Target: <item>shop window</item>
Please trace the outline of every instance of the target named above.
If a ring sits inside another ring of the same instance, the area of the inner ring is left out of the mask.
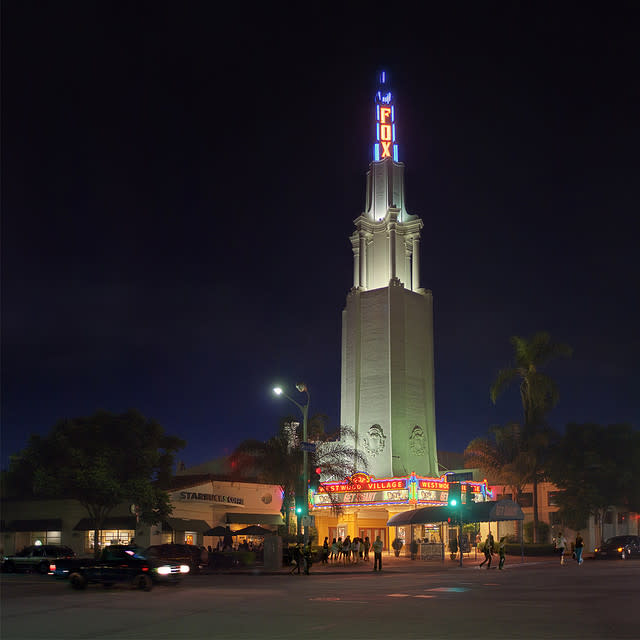
[[[533,505],[533,494],[531,493],[522,493],[519,498],[518,502],[521,507],[532,507]]]
[[[102,547],[108,546],[113,544],[122,545],[128,545],[134,537],[136,531],[132,530],[105,530],[99,532],[98,545]],[[93,552],[94,548],[94,531],[87,531],[85,541],[85,550]]]
[[[61,531],[40,531],[36,532],[30,532],[30,545],[36,544],[38,541],[43,544],[61,544]]]
[[[184,540],[185,544],[193,545],[196,544],[197,538],[197,533],[192,531],[186,531],[184,535]]]
[[[550,491],[548,494],[548,506],[559,506],[557,498],[560,493],[559,491]]]

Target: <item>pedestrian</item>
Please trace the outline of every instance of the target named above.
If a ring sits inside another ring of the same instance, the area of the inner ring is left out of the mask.
[[[325,537],[324,540],[323,544],[322,557],[321,563],[325,565],[328,561],[329,551],[328,537]]]
[[[410,544],[410,548],[411,560],[415,560],[418,552],[418,544],[416,540],[412,540]]]
[[[351,549],[351,540],[349,535],[347,535],[343,543],[342,551],[345,564],[349,562]]]
[[[506,538],[504,535],[500,540],[498,545],[499,561],[499,570],[503,569],[505,561],[506,549]]]
[[[567,541],[563,533],[561,532],[558,537],[557,546],[561,559],[560,564],[563,565],[565,564],[564,559],[565,550],[567,543]]]
[[[369,561],[369,552],[371,545],[370,540],[368,536],[366,536],[363,545],[364,556],[363,557],[364,561]]]
[[[483,550],[485,558],[479,566],[481,567],[488,562],[487,570],[491,568],[492,556],[494,552],[494,539],[490,530],[485,541]]]
[[[359,559],[360,547],[360,541],[359,537],[354,537],[354,538],[351,545],[351,553],[353,557],[353,560],[354,564],[357,564]]]
[[[336,538],[333,538],[331,546],[331,554],[330,558],[335,562],[338,558],[340,550],[339,542],[336,541]]]
[[[305,575],[309,575],[309,571],[312,564],[312,559],[311,540],[304,546],[302,551],[304,572]]]
[[[583,564],[582,551],[583,553],[584,541],[579,531],[576,536],[575,545],[575,557],[578,564],[579,565]]]
[[[374,554],[374,566],[373,571],[382,571],[382,557],[383,543],[379,535],[378,535],[372,546]]]
[[[299,542],[294,547],[292,553],[293,559],[295,563],[290,572],[292,575],[296,570],[299,576],[302,563],[302,553]]]

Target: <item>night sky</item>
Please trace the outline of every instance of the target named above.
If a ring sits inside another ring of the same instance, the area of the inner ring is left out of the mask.
[[[640,378],[638,222],[640,181],[639,24],[631,3],[451,3],[413,15],[405,8],[346,12],[328,5],[290,6],[241,4],[221,15],[211,2],[32,2],[8,0],[2,3],[2,467],[33,432],[44,433],[60,418],[137,408],[189,443],[179,457],[191,466],[225,454],[246,437],[268,438],[296,407],[270,393],[274,384],[308,383],[312,412],[328,414],[331,428],[339,425],[341,316],[353,274],[349,236],[365,202],[365,176],[372,155],[375,71],[388,70],[395,96],[400,159],[405,165],[407,209],[422,218],[421,283],[434,294],[437,440],[439,449],[459,451],[490,426],[521,418],[516,386],[492,406],[488,390],[497,371],[511,362],[510,336],[544,331],[575,348],[573,359],[556,361],[546,370],[559,384],[561,401],[549,418],[558,429],[570,421],[639,424]]]

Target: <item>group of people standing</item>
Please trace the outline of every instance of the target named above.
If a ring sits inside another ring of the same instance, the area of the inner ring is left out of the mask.
[[[374,554],[374,571],[381,570],[383,543],[379,535],[372,544],[368,536],[363,539],[355,536],[352,540],[349,534],[343,540],[342,537],[334,538],[330,545],[327,537],[324,538],[321,562],[324,564],[330,562],[336,563],[340,562],[344,564],[357,564],[360,560],[368,562],[370,549]]]

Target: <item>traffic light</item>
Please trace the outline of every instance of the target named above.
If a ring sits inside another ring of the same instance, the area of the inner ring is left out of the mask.
[[[321,467],[317,467],[311,471],[309,481],[309,487],[315,492],[317,492],[320,484],[320,479],[322,471]]]
[[[295,507],[296,515],[300,517],[308,515],[308,501],[306,495],[301,495],[297,494],[295,498]]]
[[[448,507],[461,507],[461,486],[459,482],[451,482],[448,486]]]

